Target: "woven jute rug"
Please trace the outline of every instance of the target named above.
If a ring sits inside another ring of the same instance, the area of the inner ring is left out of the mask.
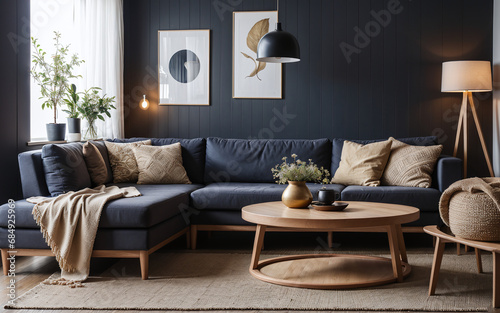
[[[24,309],[74,309],[143,310],[341,310],[368,311],[487,311],[491,306],[492,284],[492,259],[490,255],[484,255],[483,260],[484,274],[478,274],[475,267],[476,263],[473,255],[464,255],[458,256],[450,254],[444,256],[436,296],[427,296],[432,258],[432,254],[409,254],[409,263],[413,266],[412,274],[402,283],[395,283],[382,286],[348,290],[314,290],[279,286],[260,281],[252,277],[248,271],[250,260],[250,254],[225,253],[174,252],[170,253],[154,253],[150,259],[150,279],[146,281],[141,280],[138,261],[129,259],[120,260],[100,277],[92,277],[85,283],[85,287],[72,289],[64,286],[39,285],[18,298],[14,305],[5,308]],[[268,258],[272,255],[262,255],[261,258]]]

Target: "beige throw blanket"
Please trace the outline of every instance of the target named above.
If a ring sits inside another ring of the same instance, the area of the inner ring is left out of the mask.
[[[440,214],[443,221],[449,227],[449,206],[450,200],[455,193],[463,191],[471,193],[476,193],[483,192],[489,196],[500,211],[500,178],[480,178],[476,177],[474,178],[470,178],[458,181],[449,186],[443,193],[440,199],[439,208]]]
[[[81,286],[81,282],[88,278],[90,262],[95,238],[102,210],[105,204],[111,200],[123,197],[134,197],[142,195],[135,187],[120,188],[115,186],[107,187],[103,185],[92,189],[86,188],[76,192],[68,192],[55,198],[39,197],[32,197],[27,199],[28,202],[35,203],[32,213],[46,241],[55,255],[61,269],[61,279],[48,281],[45,283],[75,286]]]

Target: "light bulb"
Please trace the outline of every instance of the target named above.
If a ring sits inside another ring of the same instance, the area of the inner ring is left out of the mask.
[[[144,110],[147,110],[149,107],[149,102],[146,98],[146,95],[144,95],[143,98],[140,103],[140,108]]]

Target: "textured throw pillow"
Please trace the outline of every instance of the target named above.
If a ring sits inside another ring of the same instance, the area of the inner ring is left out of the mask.
[[[98,140],[94,141],[89,141],[96,146],[104,160],[107,170],[108,175],[105,182],[106,184],[109,183],[113,182],[112,171],[109,161],[109,158],[107,149],[105,143],[105,141],[101,140]]]
[[[107,183],[107,180],[109,175],[107,167],[103,157],[100,152],[96,145],[89,141],[83,145],[83,153],[86,165],[92,182],[94,186],[99,186]]]
[[[341,160],[338,168],[331,182],[332,183],[347,185],[376,186],[380,186],[380,180],[389,157],[391,150],[391,140],[363,145],[345,140],[341,155]]]
[[[431,176],[438,158],[442,151],[442,145],[426,146],[414,146],[406,144],[391,137],[392,144],[391,153],[385,170],[381,180],[383,185],[430,188],[432,180]]]
[[[151,140],[142,141],[127,143],[114,143],[106,141],[105,144],[108,151],[108,155],[113,174],[113,183],[127,182],[131,182],[135,183],[138,179],[138,169],[137,164],[133,150],[133,148],[143,145],[151,145]]]
[[[138,180],[137,184],[191,184],[182,162],[182,152],[180,143],[176,143],[171,145],[159,146],[146,146],[144,145],[133,148],[139,171]]]

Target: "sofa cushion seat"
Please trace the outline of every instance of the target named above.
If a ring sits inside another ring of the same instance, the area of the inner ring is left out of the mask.
[[[283,192],[287,185],[282,185],[271,183],[243,183],[230,182],[226,183],[213,183],[208,185],[204,188],[194,191],[191,195],[192,204],[197,209],[240,210],[244,206],[257,203],[273,201],[280,201]],[[307,184],[312,193],[316,200],[318,190],[322,188],[322,184]],[[336,184],[330,185],[323,185],[330,189],[333,189],[340,193],[345,186]]]
[[[438,205],[441,194],[439,190],[432,188],[406,187],[394,186],[380,186],[376,187],[356,186],[348,186],[342,191],[341,198],[344,201],[361,201],[380,202],[414,206],[425,212],[436,212],[438,209]]]
[[[114,184],[121,187],[128,186],[134,186],[141,192],[142,196],[133,198],[124,198],[113,200],[106,204],[102,212],[99,227],[102,228],[147,228],[153,226],[182,213],[183,208],[187,208],[189,204],[189,194],[196,189],[204,187],[200,185],[142,185],[126,184]],[[32,211],[34,204],[29,203],[24,200],[16,201],[16,228],[38,228],[35,221],[32,216]],[[8,204],[0,206],[0,227],[8,227]]]

